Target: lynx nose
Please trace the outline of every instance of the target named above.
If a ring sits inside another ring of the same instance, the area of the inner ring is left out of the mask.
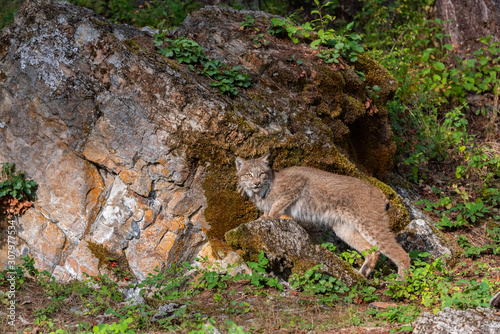
[[[256,181],[255,183],[254,181],[254,186],[257,187],[259,187],[261,185],[261,181]]]

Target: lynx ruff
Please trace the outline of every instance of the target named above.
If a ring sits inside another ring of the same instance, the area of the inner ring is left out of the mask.
[[[371,250],[375,245],[379,248],[375,251],[367,253],[364,263],[359,272],[362,276],[367,277],[375,266],[381,252],[393,261],[398,266],[398,273],[403,279],[410,266],[410,260],[408,255],[396,241],[394,235],[389,228],[389,218],[387,214],[389,203],[387,199],[380,189],[368,183],[353,177],[339,175],[308,167],[290,167],[277,172],[273,171],[268,165],[269,152],[260,158],[252,160],[247,160],[237,157],[236,162],[239,192],[247,195],[264,214],[258,219],[278,219],[283,215],[289,216],[302,225],[322,225],[333,229],[336,235],[359,252]]]

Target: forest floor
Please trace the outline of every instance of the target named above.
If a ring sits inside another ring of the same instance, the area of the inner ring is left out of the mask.
[[[149,286],[144,286],[145,304],[130,305],[124,298],[122,291],[125,282],[117,283],[105,275],[62,284],[51,281],[44,273],[37,273],[28,279],[29,262],[25,262],[25,278],[16,291],[15,328],[9,324],[7,316],[1,315],[0,332],[5,333],[166,333],[216,333],[211,326],[224,333],[389,333],[408,328],[420,313],[440,309],[443,301],[442,294],[430,292],[433,296],[426,307],[421,291],[411,292],[411,287],[419,291],[418,282],[429,289],[439,289],[437,283],[442,280],[451,283],[457,291],[464,292],[467,288],[480,290],[479,282],[486,282],[497,290],[500,286],[500,255],[487,254],[475,259],[462,258],[452,272],[441,271],[431,263],[427,269],[428,277],[419,274],[418,270],[424,268],[421,263],[413,268],[413,275],[406,284],[381,276],[380,272],[376,272],[373,279],[345,290],[317,292],[325,282],[311,277],[307,280],[303,276],[299,286],[292,287],[285,282],[283,290],[267,286],[261,276],[258,284],[250,278],[234,281],[222,272],[213,275],[213,271],[199,270],[192,280],[193,285],[180,280],[159,275],[149,282]],[[487,302],[491,296],[489,289],[481,294],[461,294],[455,306],[463,302],[465,306],[459,308],[473,307]],[[165,312],[162,320],[152,320],[160,305],[170,304],[170,310]],[[0,294],[2,303],[7,304],[7,287],[2,285]],[[400,291],[409,292],[406,296],[394,297]],[[386,271],[385,263],[379,263],[379,267]],[[469,282],[466,288],[457,282]],[[160,283],[161,289],[151,287]],[[475,303],[469,298],[478,298]],[[394,284],[402,287],[394,289]]]

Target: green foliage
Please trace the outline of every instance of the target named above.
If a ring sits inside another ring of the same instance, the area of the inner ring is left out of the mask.
[[[395,299],[421,300],[421,303],[428,307],[435,305],[439,301],[441,296],[447,294],[450,289],[451,276],[445,267],[443,260],[439,258],[433,261],[425,261],[429,255],[428,253],[419,253],[416,258],[404,283],[397,281],[393,281],[394,283],[389,285],[386,293]],[[410,256],[414,257],[415,253],[411,251]]]
[[[436,224],[439,227],[452,229],[465,226],[471,226],[479,220],[489,217],[495,219],[499,218],[498,204],[500,201],[500,194],[496,186],[490,186],[495,183],[499,175],[500,157],[493,153],[489,155],[485,153],[485,149],[471,148],[459,145],[456,149],[456,154],[464,158],[466,165],[457,165],[455,175],[457,182],[450,187],[455,191],[451,196],[443,196],[435,202],[423,199],[416,203],[424,205],[424,210],[433,212],[441,215],[441,220]]]
[[[323,15],[324,9],[334,4],[334,2],[329,2],[322,4],[318,0],[314,0],[317,8],[310,13],[320,16],[319,18],[298,26],[289,19],[271,18],[271,22],[273,29],[268,30],[268,33],[273,34],[279,37],[286,34],[294,43],[298,43],[299,39],[297,36],[301,36],[307,38],[314,36],[315,38],[310,45],[313,49],[317,49],[319,45],[326,47],[318,52],[317,56],[326,63],[339,63],[341,56],[351,62],[355,62],[359,53],[364,52],[364,47],[360,44],[361,38],[359,34],[351,32],[354,22],[350,23],[342,31],[337,31],[327,28],[335,18],[329,15]]]
[[[26,0],[0,0],[0,8],[3,8],[0,12],[0,30],[2,29],[13,21],[16,14],[18,10],[25,1]]]
[[[166,270],[162,271],[157,268],[153,269],[154,273],[149,273],[147,277],[136,286],[141,289],[140,295],[151,295],[153,298],[161,300],[170,300],[179,298],[189,296],[191,292],[182,289],[185,280],[181,274],[189,270],[193,269],[189,263],[185,262],[180,266],[173,264],[168,268]]]
[[[4,181],[0,182],[0,198],[7,196],[11,196],[19,200],[25,196],[29,199],[33,200],[36,199],[36,190],[38,186],[36,182],[32,180],[27,180],[24,172],[22,171],[15,173],[15,163],[2,163],[2,173],[1,178]]]
[[[220,265],[216,264],[209,265],[206,269],[202,270],[202,274],[198,280],[199,283],[194,285],[195,288],[200,288],[215,289],[219,291],[226,289],[229,282],[233,281],[234,282],[244,280],[248,280],[255,288],[262,289],[268,287],[276,289],[279,291],[283,291],[283,285],[278,282],[278,277],[270,277],[266,272],[269,261],[265,256],[264,252],[262,250],[258,257],[258,262],[246,262],[247,264],[252,270],[251,274],[245,273],[239,273],[233,276],[232,274],[234,267],[221,268]]]
[[[238,89],[235,87],[241,87],[248,88],[251,84],[251,78],[248,74],[240,72],[241,68],[240,66],[234,66],[232,68],[216,59],[210,59],[205,64],[204,69],[198,72],[214,79],[209,85],[219,88],[221,92],[234,96],[238,94]]]
[[[222,290],[227,288],[228,282],[232,278],[231,274],[227,272],[225,273],[220,273],[215,271],[211,271],[213,265],[209,265],[207,269],[208,270],[204,270],[202,276],[198,279],[199,283],[198,282],[197,288],[205,289],[204,288],[212,290],[213,289]]]
[[[487,252],[491,252],[496,255],[496,254],[500,253],[500,228],[494,226],[493,229],[487,229],[488,238],[490,239],[490,242],[485,244],[481,246],[475,246],[471,245],[466,236],[460,235],[457,240],[459,246],[463,249],[463,253],[466,257],[475,258],[482,254]]]
[[[34,258],[32,258],[28,255],[19,258],[23,264],[18,264],[12,268],[7,269],[0,272],[0,286],[10,286],[14,282],[15,289],[18,290],[22,287],[23,283],[31,277],[36,279],[39,273],[39,272],[34,266]],[[27,273],[31,276],[26,276]]]
[[[307,270],[303,275],[293,274],[290,278],[290,284],[293,289],[304,291],[311,294],[325,294],[327,293],[331,295],[336,299],[340,299],[337,294],[342,294],[347,292],[349,290],[346,285],[342,282],[333,277],[326,275],[322,274],[317,271],[321,268],[320,264]]]
[[[313,31],[312,28],[308,22],[301,26],[298,26],[289,19],[271,18],[270,21],[273,28],[266,31],[270,34],[278,37],[287,36],[295,43],[298,43],[299,39],[298,39],[297,35],[308,38]]]
[[[391,323],[407,324],[412,322],[416,320],[420,314],[421,310],[417,306],[413,305],[400,305],[396,306],[390,306],[385,309],[381,311],[375,308],[371,308],[367,310],[367,314],[371,315],[378,319]]]
[[[399,83],[395,100],[388,104],[389,115],[396,139],[399,158],[409,169],[409,179],[420,184],[427,180],[430,170],[439,166],[452,165],[456,179],[451,188],[460,190],[439,200],[449,207],[444,209],[441,227],[452,228],[470,225],[480,219],[494,216],[498,198],[491,189],[499,188],[495,180],[498,174],[499,155],[484,146],[477,146],[475,137],[468,133],[468,107],[464,104],[466,93],[492,93],[498,95],[499,44],[491,41],[491,37],[484,37],[479,40],[485,46],[462,58],[452,56],[453,46],[445,42],[447,36],[441,31],[445,22],[439,19],[427,19],[430,0],[403,1],[399,0],[388,3],[380,0],[363,0],[364,5],[356,20],[357,24],[363,30],[362,37],[370,54],[381,62],[394,76]],[[492,125],[498,114],[494,107],[489,118]],[[443,209],[439,202],[427,207],[431,210]]]
[[[115,322],[111,324],[99,324],[94,326],[91,333],[98,334],[135,334],[136,332],[130,328],[131,324],[135,321],[131,317],[126,319],[122,320],[117,323]],[[68,332],[62,329],[58,329],[55,331],[49,333],[53,334],[67,334]]]
[[[227,332],[230,334],[250,334],[250,332],[243,330],[245,329],[239,326],[233,321],[227,319],[225,320],[226,328]]]
[[[163,43],[167,46],[157,51],[161,54],[165,56],[170,58],[174,58],[180,63],[194,64],[199,63],[205,63],[209,58],[204,54],[204,50],[199,44],[182,36],[175,39],[167,39],[159,40],[155,36],[155,41],[156,45],[162,45]]]
[[[240,26],[245,29],[246,28],[253,28],[253,23],[254,25],[255,20],[252,15],[248,15],[250,14],[246,15],[246,20],[242,22],[240,22]]]
[[[450,293],[442,296],[441,304],[441,308],[452,307],[460,309],[464,309],[482,307],[489,307],[489,301],[491,298],[493,291],[491,282],[487,280],[477,281],[476,279],[468,280],[463,279],[456,282]]]
[[[119,322],[118,323],[114,322],[111,324],[100,324],[94,327],[93,329],[94,333],[99,334],[136,334],[134,333],[136,332],[129,328],[133,321],[135,320],[131,318],[126,319]]]
[[[395,299],[419,300],[425,307],[434,307],[434,309],[442,309],[446,307],[452,307],[462,309],[478,307],[488,307],[489,300],[496,289],[494,281],[483,279],[482,281],[461,279],[454,281],[454,274],[446,269],[442,259],[438,258],[433,261],[427,260],[429,253],[420,253],[414,260],[414,264],[411,268],[409,274],[404,283],[393,280],[392,284],[388,285],[386,293]],[[415,256],[415,252],[410,252],[411,257]]]
[[[249,279],[254,286],[258,288],[270,287],[278,289],[279,291],[283,291],[283,287],[282,284],[278,283],[278,278],[276,277],[272,278],[266,275],[266,269],[269,262],[265,255],[263,251],[261,251],[258,257],[258,262],[247,262],[247,264],[252,270],[252,274],[247,274],[236,276],[234,280],[243,279]]]
[[[180,63],[187,63],[192,70],[195,70],[194,64],[199,66],[197,73],[204,75],[214,80],[209,85],[218,88],[221,92],[235,97],[239,92],[237,87],[241,87],[248,88],[251,84],[251,78],[248,74],[240,72],[241,68],[240,66],[231,67],[215,59],[208,58],[204,53],[203,49],[197,42],[181,37],[174,39],[164,39],[165,33],[162,29],[155,37],[155,44],[158,46],[165,44],[166,46],[157,52],[167,57],[176,59]]]

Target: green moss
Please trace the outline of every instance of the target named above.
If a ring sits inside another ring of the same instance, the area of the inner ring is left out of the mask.
[[[345,109],[350,111],[348,112],[350,113],[346,113],[344,119],[347,124],[351,124],[353,123],[358,119],[366,115],[366,109],[365,104],[361,101],[351,96],[347,95],[346,96],[346,102]]]
[[[202,186],[207,200],[207,207],[204,214],[211,227],[207,234],[211,238],[223,239],[226,232],[238,226],[243,223],[254,220],[258,218],[258,211],[250,201],[239,194],[236,190],[236,185],[237,181],[235,168],[227,166],[222,167],[218,166],[215,168],[209,168],[205,179]]]
[[[99,20],[95,18],[91,17],[93,18],[90,18],[90,21],[95,24],[101,26],[109,26],[110,24],[108,22]]]
[[[149,53],[146,49],[141,46],[138,42],[132,39],[126,39],[128,40],[124,40],[123,43],[128,49],[134,53],[138,54],[143,53],[141,54],[145,54]]]
[[[99,262],[98,267],[99,272],[103,266],[108,269],[112,262],[116,262],[115,267],[120,269],[121,272],[126,273],[131,273],[128,261],[124,252],[120,254],[111,251],[104,246],[104,245],[91,242],[87,242],[87,247]]]
[[[393,76],[379,63],[365,53],[358,55],[358,59],[354,64],[355,69],[364,73],[366,78],[365,83],[368,86],[372,87],[375,85],[379,86],[381,90],[377,93],[379,96],[378,100],[380,105],[384,105],[389,99],[393,97],[395,92],[397,88],[397,82]]]

